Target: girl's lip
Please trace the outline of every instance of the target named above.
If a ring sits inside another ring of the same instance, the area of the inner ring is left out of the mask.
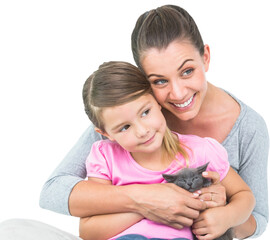
[[[173,107],[179,110],[184,111],[190,108],[194,105],[196,94],[196,92],[190,99],[192,100],[188,103],[189,104],[183,107],[180,107],[178,103],[177,105],[174,103],[170,103]],[[189,101],[188,99],[187,103]]]
[[[142,143],[145,144],[149,144],[154,140],[155,134],[151,137],[151,138],[144,142]]]

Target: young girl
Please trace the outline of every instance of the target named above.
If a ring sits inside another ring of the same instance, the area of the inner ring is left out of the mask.
[[[224,224],[218,231],[218,235],[210,234],[203,236],[205,232],[197,233],[198,239],[212,239],[224,233],[227,229],[238,225],[247,220],[253,209],[255,202],[252,192],[249,188],[230,166],[227,157],[227,152],[217,141],[211,138],[203,138],[191,135],[183,135],[171,132],[168,128],[160,106],[152,95],[150,85],[142,72],[132,65],[124,62],[109,62],[102,65],[86,81],[83,90],[83,96],[86,114],[96,127],[96,131],[108,138],[107,140],[101,140],[93,144],[90,154],[86,161],[88,181],[93,181],[100,184],[119,185],[165,183],[162,174],[166,173],[171,174],[184,167],[197,167],[210,161],[208,170],[218,172],[223,185],[226,189],[228,204],[219,208],[233,209],[237,209],[234,213],[234,219],[229,226]],[[148,238],[155,238],[172,239],[176,238],[193,239],[191,228],[185,227],[180,230],[148,220],[138,213],[128,212],[101,215],[97,215],[80,219],[80,236],[84,239],[116,239],[121,236],[132,234],[139,234]],[[202,218],[195,219],[195,223],[201,227],[207,227],[207,220]],[[196,199],[199,193],[195,193],[190,205],[203,204],[200,200]]]

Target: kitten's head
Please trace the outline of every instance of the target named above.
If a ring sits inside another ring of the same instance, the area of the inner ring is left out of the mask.
[[[169,175],[171,174],[163,174],[164,179],[169,183],[173,183],[182,188],[190,192],[193,192],[200,189],[204,187],[207,187],[211,185],[211,180],[207,179],[202,176],[202,173],[207,170],[206,169],[209,163],[209,162],[205,164],[196,168],[184,168],[175,174]]]

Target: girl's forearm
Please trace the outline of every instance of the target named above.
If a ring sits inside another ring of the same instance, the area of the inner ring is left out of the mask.
[[[117,213],[115,214],[99,215],[91,217],[83,218],[81,218],[80,223],[80,237],[85,240],[101,240],[108,239],[116,235],[125,230],[139,221],[144,218],[140,215],[135,213]]]

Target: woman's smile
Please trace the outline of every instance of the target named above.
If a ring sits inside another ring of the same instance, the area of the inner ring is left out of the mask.
[[[196,93],[192,95],[188,100],[183,103],[175,103],[171,102],[170,104],[177,108],[181,109],[182,110],[186,110],[192,107],[195,101],[195,97]]]

